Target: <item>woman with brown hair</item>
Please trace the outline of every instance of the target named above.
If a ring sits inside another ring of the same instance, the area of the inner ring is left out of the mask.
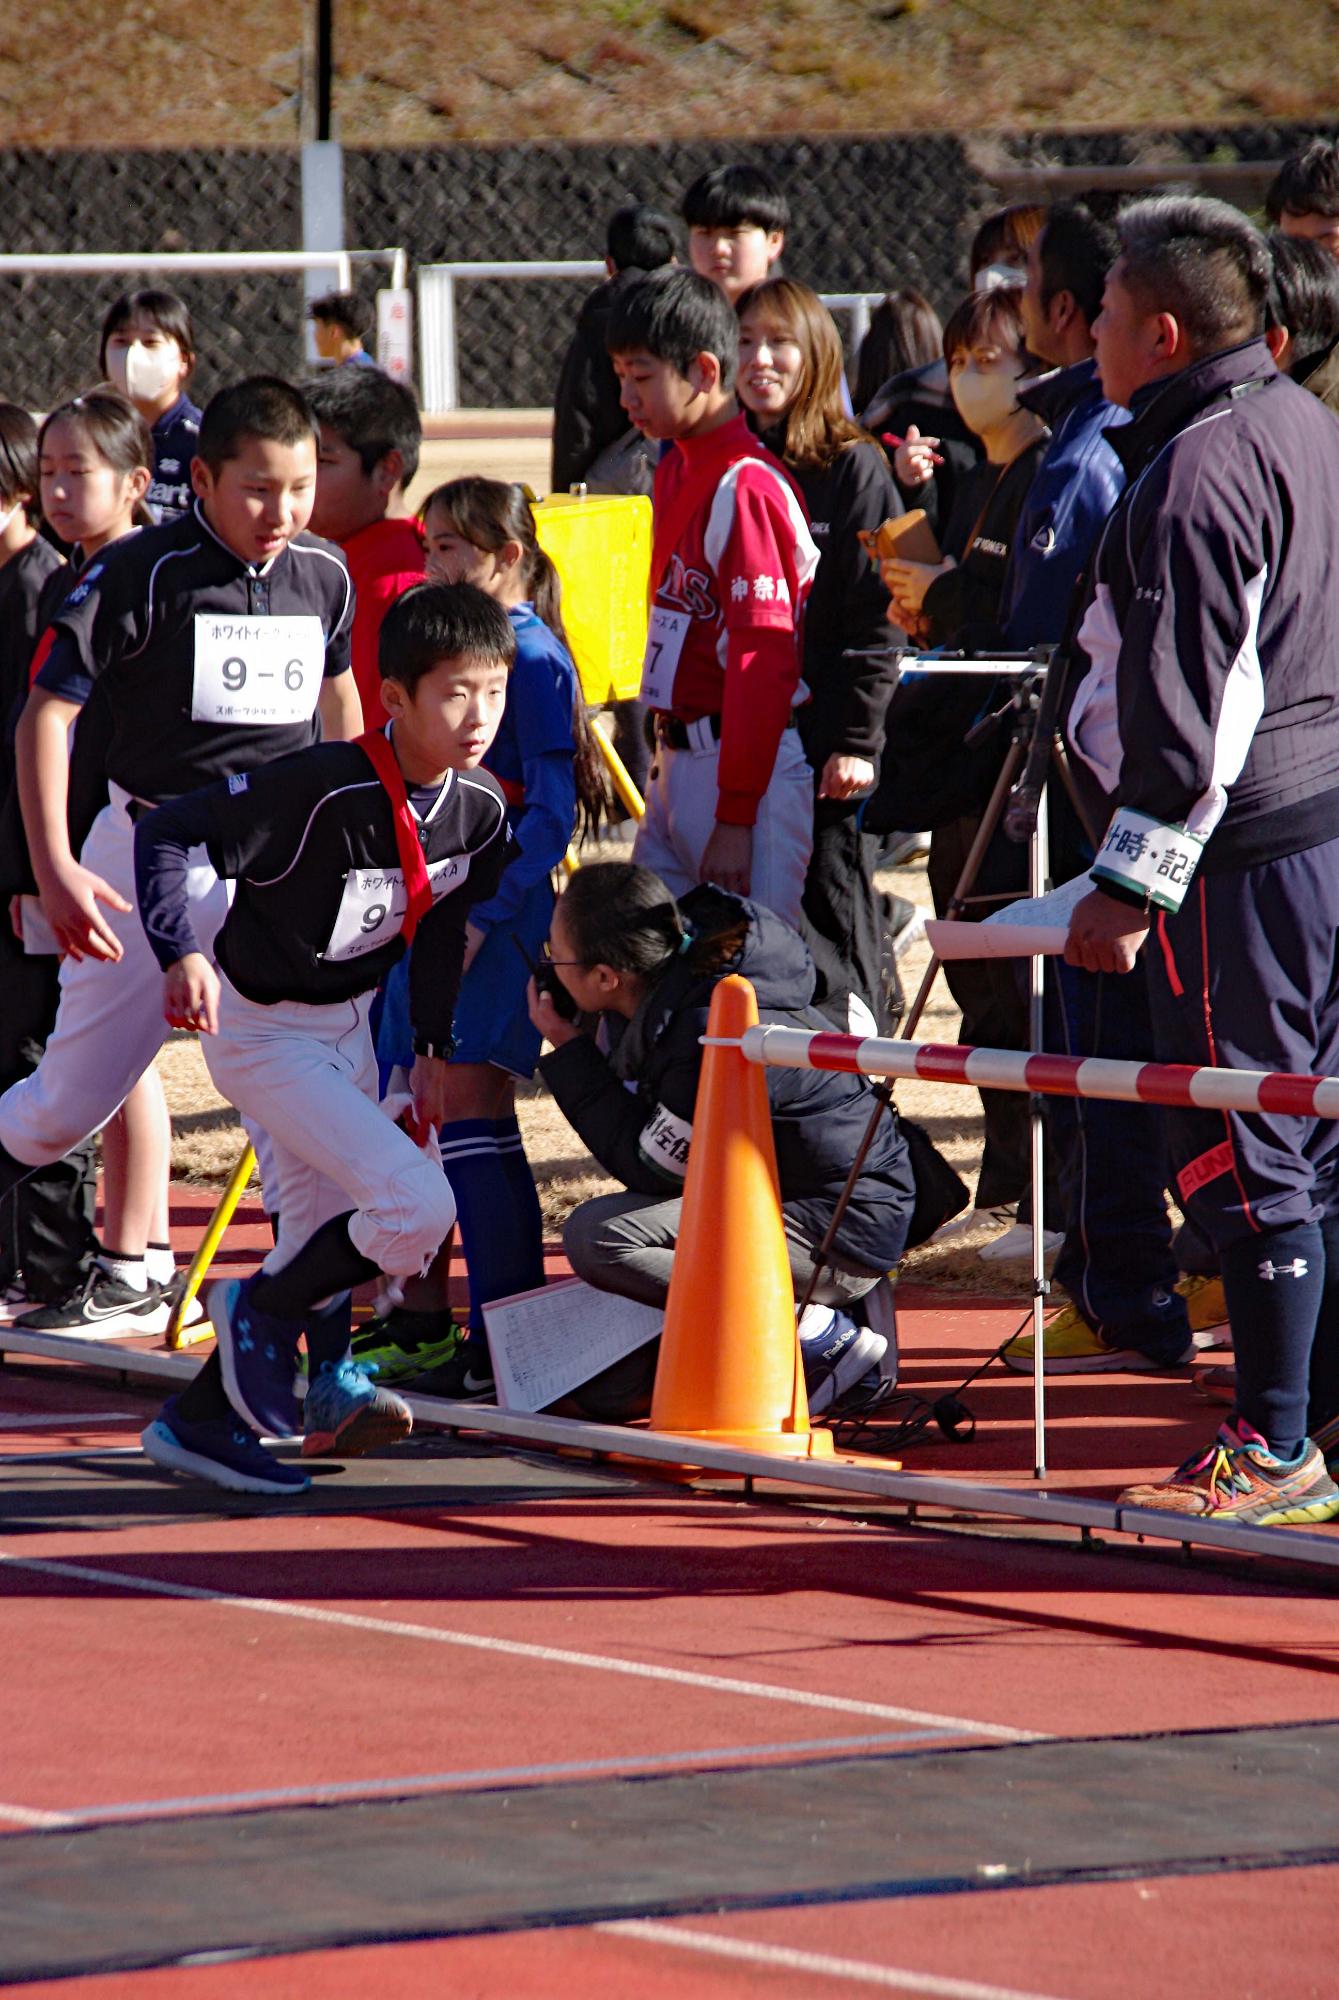
[[[803,896],[804,933],[820,972],[824,1009],[855,1030],[887,1026],[888,1008],[881,965],[882,916],[871,877],[879,843],[861,832],[860,809],[874,782],[892,681],[886,591],[862,551],[857,534],[902,511],[883,452],[870,435],[845,416],[841,407],[842,349],[835,323],[815,293],[791,278],[772,278],[741,296],[738,394],[764,441],[782,460],[804,498],[821,558],[806,610],[802,673],[811,698],[798,712],[801,740],[816,777],[814,848]]]

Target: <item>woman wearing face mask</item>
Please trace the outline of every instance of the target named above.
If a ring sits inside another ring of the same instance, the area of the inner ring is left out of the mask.
[[[201,411],[186,394],[195,366],[194,335],[189,310],[178,296],[166,289],[147,289],[119,296],[104,318],[99,347],[99,369],[129,398],[150,428],[154,451],[154,475],[146,501],[154,521],[168,521],[190,510],[193,501],[189,467],[196,451]]]
[[[1017,382],[1027,370],[1018,289],[1002,287],[974,292],[954,313],[944,334],[954,404],[985,446],[986,458],[960,489],[944,540],[946,558],[939,566],[893,561],[880,566],[893,598],[889,613],[929,646],[971,645],[977,628],[993,650],[1002,587],[1015,525],[1047,436],[1041,421],[1017,403]],[[996,682],[940,679],[905,679],[890,705],[883,779],[887,824],[932,827],[928,874],[937,914],[944,916],[1005,750],[1008,732],[997,730],[973,746],[963,740],[977,718],[1000,706]],[[983,1092],[985,1143],[974,1208],[962,1226],[990,1225],[998,1237],[980,1253],[992,1261],[1025,1251],[1029,1164],[1027,1103],[1002,1092]],[[1026,1008],[1011,970],[995,962],[959,961],[945,968],[950,988],[962,1011],[963,1042],[1018,1049],[1028,1046]],[[1023,893],[1025,849],[1000,837],[990,847],[972,889],[980,897]],[[993,906],[977,904],[966,914],[980,917]]]
[[[892,601],[890,617],[925,644],[944,645],[975,623],[997,624],[1001,590],[1015,523],[1048,434],[1041,420],[1018,404],[1017,385],[1030,366],[1024,345],[1019,288],[999,287],[972,293],[956,310],[945,329],[944,344],[951,394],[959,414],[983,445],[986,457],[960,484],[941,542],[945,558],[938,566],[893,559],[881,567]]]

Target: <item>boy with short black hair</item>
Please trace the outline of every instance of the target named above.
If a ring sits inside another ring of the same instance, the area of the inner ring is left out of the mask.
[[[413,390],[379,370],[334,369],[308,383],[304,389],[319,426],[318,471],[312,529],[342,547],[353,579],[356,603],[352,637],[352,666],[366,727],[379,726],[388,718],[381,704],[377,640],[388,605],[424,576],[424,546],[418,523],[389,510],[400,503],[417,470],[423,429]]]
[[[166,1035],[157,968],[133,903],[133,825],[153,804],[307,746],[318,737],[356,734],[360,716],[348,666],[354,593],[340,553],[304,531],[316,484],[316,441],[312,415],[300,393],[278,378],[254,376],[220,393],[206,409],[191,477],[197,499],[192,514],[126,539],[88,567],[43,637],[16,744],[25,828],[45,916],[65,957],[58,1016],[37,1069],[0,1096],[0,1197],[36,1167],[61,1157],[104,1125],[154,1058]],[[76,861],[67,840],[68,732],[96,684],[104,687],[112,723],[106,763],[110,794]],[[195,927],[206,950],[226,910],[226,893],[209,865],[199,860],[189,872]]]
[[[143,1435],[154,1462],[234,1490],[285,1493],[308,1485],[302,1473],[269,1458],[255,1432],[289,1435],[297,1428],[297,1344],[305,1330],[310,1362],[303,1451],[361,1450],[409,1431],[409,1409],[355,1366],[350,1355],[350,1289],[381,1272],[398,1279],[422,1273],[453,1226],[456,1203],[436,1157],[420,1145],[446,1116],[451,1027],[467,946],[467,912],[494,893],[507,855],[505,800],[494,778],[477,768],[501,718],[516,641],[506,612],[473,585],[420,584],[390,607],[381,633],[382,698],[391,722],[351,743],[322,744],[157,808],[136,829],[136,885],[146,938],[164,974],[164,1012],[173,1025],[200,1026],[212,1079],[244,1115],[263,1123],[271,1143],[279,1238],[256,1277],[212,1285],[209,1303],[219,1354]],[[377,987],[411,942],[410,1009],[414,1032],[411,1137],[377,1107],[377,1063],[366,1019]],[[186,882],[192,849],[237,886],[210,963],[191,921]]]
[[[693,269],[719,287],[733,306],[746,289],[772,275],[779,275],[779,262],[790,217],[789,202],[765,170],[734,162],[709,170],[692,183],[683,197],[682,212],[689,229],[689,254]]]
[[[317,353],[322,360],[337,366],[351,366],[370,369],[378,365],[365,344],[374,333],[376,323],[373,308],[355,291],[331,292],[312,301],[306,313],[313,324],[313,338]]]
[[[1317,139],[1287,159],[1266,192],[1266,208],[1269,219],[1285,236],[1314,239],[1331,255],[1339,258],[1339,142]]]
[[[803,607],[819,559],[801,500],[782,464],[751,432],[733,392],[739,325],[724,293],[695,272],[670,268],[646,277],[619,301],[607,339],[629,418],[648,437],[673,443],[656,470],[650,632],[640,695],[654,713],[656,752],[633,858],[662,877],[677,897],[707,879],[763,903],[796,925],[812,843],[812,778],[793,719],[800,683],[800,631]]]

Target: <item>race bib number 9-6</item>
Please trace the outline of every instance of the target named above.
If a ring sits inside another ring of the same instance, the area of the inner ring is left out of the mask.
[[[324,673],[325,637],[320,619],[313,615],[263,616],[235,619],[211,613],[197,613],[194,622],[194,665],[191,716],[195,721],[252,726],[277,726],[306,721],[315,711]]]
[[[393,941],[402,929],[407,903],[403,870],[353,869],[347,872],[341,902],[323,958],[333,963],[354,960]],[[434,904],[464,881],[470,868],[470,856],[462,855],[427,865]]]
[[[654,708],[667,709],[672,708],[673,686],[681,653],[691,622],[690,614],[655,605],[651,610],[640,694],[642,701]]]

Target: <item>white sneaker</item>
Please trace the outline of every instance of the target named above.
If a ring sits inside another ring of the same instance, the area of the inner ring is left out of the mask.
[[[978,1259],[988,1263],[1028,1260],[1032,1253],[1033,1232],[1031,1222],[1015,1221],[1003,1234],[981,1248],[977,1253]],[[1042,1240],[1044,1253],[1049,1256],[1059,1251],[1064,1241],[1063,1232],[1043,1231]]]
[[[958,1241],[970,1232],[985,1227],[990,1227],[998,1233],[1008,1231],[1016,1216],[1016,1208],[1010,1204],[990,1208],[970,1208],[962,1214],[942,1224],[929,1240],[932,1245],[949,1244]]]

